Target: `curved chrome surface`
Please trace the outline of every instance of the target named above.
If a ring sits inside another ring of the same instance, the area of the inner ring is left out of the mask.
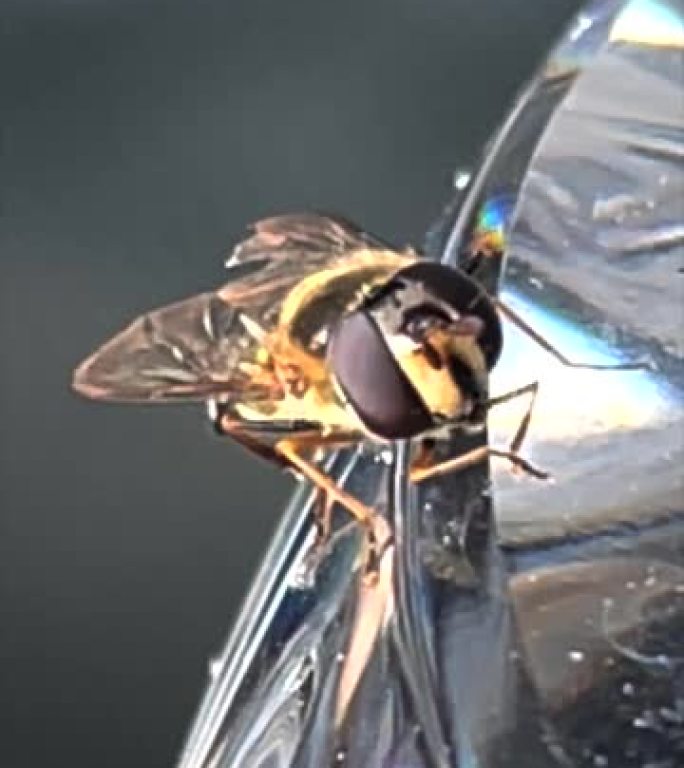
[[[311,555],[310,493],[303,486],[288,509],[226,646],[210,666],[211,680],[178,764],[179,768],[321,768],[346,765],[355,768],[530,768],[563,767],[672,768],[684,764],[684,500],[682,484],[684,268],[681,83],[684,75],[684,10],[673,2],[633,0],[595,4],[582,11],[491,143],[478,171],[448,207],[427,238],[428,253],[456,264],[482,203],[503,194],[515,202],[504,275],[491,262],[478,274],[555,346],[576,362],[645,362],[638,371],[582,371],[562,366],[513,327],[507,325],[505,353],[491,380],[493,395],[538,379],[540,391],[524,453],[554,475],[548,485],[512,475],[506,465],[483,466],[415,488],[406,482],[407,445],[392,453],[339,454],[329,469],[352,492],[379,509],[378,535],[394,531],[395,545],[384,553],[377,585],[366,586],[358,571],[361,537],[342,513],[327,554],[317,563]],[[504,445],[514,432],[524,401],[494,408],[490,417],[489,443]],[[463,438],[441,449],[452,454],[479,439]]]

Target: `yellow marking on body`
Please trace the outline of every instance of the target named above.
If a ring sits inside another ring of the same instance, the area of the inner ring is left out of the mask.
[[[267,349],[263,347],[257,349],[255,356],[255,360],[258,365],[264,366],[268,365],[271,359],[271,355]]]
[[[321,425],[322,429],[329,431],[340,430],[364,435],[364,427],[355,415],[347,410],[343,403],[339,401],[331,387],[310,386],[300,398],[288,393],[281,399],[266,402],[246,403],[236,404],[235,409],[238,415],[247,422],[252,421],[309,421]]]
[[[339,263],[311,274],[294,287],[288,294],[282,306],[279,323],[280,327],[286,327],[290,325],[304,306],[317,296],[329,283],[339,278],[352,275],[356,272],[369,271],[368,278],[371,282],[374,278],[388,279],[394,272],[415,262],[417,257],[389,250],[360,249],[341,258]]]
[[[455,383],[447,366],[443,365],[439,368],[434,368],[419,345],[405,335],[387,335],[385,340],[397,363],[425,404],[430,413],[440,415],[446,418],[455,418],[460,415],[464,404],[461,393]]]

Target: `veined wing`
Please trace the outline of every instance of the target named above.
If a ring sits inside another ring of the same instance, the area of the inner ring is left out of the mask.
[[[206,400],[212,398],[255,402],[279,399],[280,384],[263,361],[264,339],[286,334],[286,346],[298,345],[302,348],[325,339],[325,328],[360,286],[389,274],[416,257],[411,254],[400,254],[346,221],[332,217],[306,213],[275,217],[256,222],[250,235],[237,246],[227,263],[230,280],[218,290],[200,294],[142,315],[80,365],[74,375],[74,389],[86,396],[98,400],[133,401]]]

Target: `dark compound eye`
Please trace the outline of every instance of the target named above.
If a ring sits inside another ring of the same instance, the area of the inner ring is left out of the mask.
[[[366,312],[359,310],[342,319],[333,332],[328,349],[328,361],[338,383],[349,402],[365,425],[371,432],[385,439],[398,439],[411,437],[424,431],[432,425],[432,419],[421,399],[395,360],[376,324]]]

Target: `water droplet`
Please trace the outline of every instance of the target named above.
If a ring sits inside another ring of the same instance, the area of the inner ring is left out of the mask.
[[[292,588],[298,591],[304,591],[313,589],[315,585],[316,564],[312,558],[305,557],[292,576],[291,583]]]
[[[622,687],[622,693],[626,696],[633,696],[635,693],[635,686],[629,682],[625,682]]]
[[[585,655],[583,651],[577,650],[571,650],[568,654],[568,658],[574,663],[580,663],[585,660]]]
[[[218,404],[216,400],[212,398],[206,402],[206,410],[209,420],[213,422],[217,420],[219,413],[219,408]]]
[[[570,39],[574,42],[578,40],[584,33],[592,27],[593,23],[593,18],[584,14],[578,16],[575,27],[570,33]]]
[[[218,657],[209,659],[208,667],[209,675],[212,680],[216,679],[220,674],[222,670],[224,665],[222,659]]]
[[[464,169],[457,169],[454,174],[453,179],[453,187],[459,190],[463,190],[467,187],[470,181],[471,177],[470,172]]]
[[[684,713],[675,710],[667,707],[663,707],[659,709],[659,714],[661,719],[669,723],[678,724],[684,723]]]

